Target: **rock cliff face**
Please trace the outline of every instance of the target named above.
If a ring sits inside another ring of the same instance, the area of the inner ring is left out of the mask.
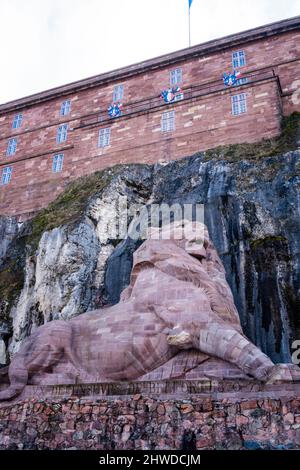
[[[17,221],[13,218],[6,217],[0,216],[0,266],[12,241],[18,232],[18,226]],[[4,338],[9,335],[9,328],[7,322],[3,322],[0,314],[0,364],[5,364],[6,360],[6,347],[5,343]],[[0,304],[6,303],[4,299],[0,297]]]
[[[180,160],[152,166],[142,165],[118,166],[76,181],[53,203],[33,219],[18,226],[15,220],[7,217],[0,217],[0,363],[4,364],[19,347],[21,341],[40,325],[57,318],[66,319],[97,307],[118,302],[121,290],[128,284],[132,263],[132,254],[140,243],[129,238],[122,240],[106,233],[115,212],[109,208],[114,207],[118,217],[124,209],[115,204],[126,195],[129,208],[134,204],[168,204],[203,203],[205,207],[205,221],[212,239],[222,259],[246,335],[276,362],[289,362],[292,339],[300,339],[300,201],[299,195],[300,175],[300,161],[298,115],[288,121],[282,136],[277,140],[254,145],[243,145],[217,149]]]
[[[7,250],[15,236],[18,232],[18,225],[15,219],[14,218],[6,217],[2,216],[0,219],[0,263],[5,256],[7,251]]]

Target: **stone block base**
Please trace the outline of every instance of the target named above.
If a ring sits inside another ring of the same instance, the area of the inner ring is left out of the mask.
[[[300,449],[300,386],[296,384],[278,384],[267,387],[253,381],[242,383],[213,383],[195,393],[196,388],[201,381],[196,381],[184,389],[184,381],[175,381],[163,390],[163,382],[156,384],[152,382],[152,392],[149,384],[137,387],[133,390],[133,383],[110,389],[106,383],[106,388],[100,390],[100,384],[84,385],[85,389],[67,386],[53,387],[52,395],[44,389],[44,398],[24,398],[11,404],[7,403],[0,406],[0,449],[92,449],[100,450],[123,449],[141,449],[146,450],[165,449],[198,450],[207,449]],[[125,394],[130,390],[144,393]]]

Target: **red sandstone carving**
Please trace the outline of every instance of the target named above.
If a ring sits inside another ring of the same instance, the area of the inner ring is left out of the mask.
[[[86,382],[91,381],[119,381],[144,380],[156,371],[185,354],[189,357],[187,365],[179,361],[179,370],[183,373],[201,363],[211,357],[220,359],[236,366],[245,373],[262,381],[287,380],[300,379],[299,369],[292,365],[274,365],[271,360],[246,338],[243,334],[231,292],[225,278],[225,271],[215,249],[209,239],[207,230],[201,224],[197,224],[197,237],[190,223],[186,223],[184,238],[179,238],[179,226],[172,224],[173,239],[167,240],[147,239],[135,253],[130,285],[123,292],[119,304],[109,308],[86,313],[68,321],[53,321],[37,329],[27,340],[12,360],[9,370],[10,387],[0,393],[0,400],[10,399],[19,394],[27,383],[45,384]],[[203,233],[203,244],[198,234]],[[164,378],[168,378],[166,367]]]

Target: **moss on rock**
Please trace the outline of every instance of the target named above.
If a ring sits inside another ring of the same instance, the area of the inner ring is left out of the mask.
[[[11,320],[9,316],[10,311],[14,303],[18,297],[23,287],[24,283],[24,274],[23,269],[21,269],[14,260],[10,260],[10,261],[0,272],[0,319],[10,324]]]
[[[40,211],[30,222],[31,228],[26,240],[26,244],[29,245],[32,252],[36,249],[43,232],[51,230],[62,225],[74,223],[79,220],[82,215],[90,197],[102,191],[109,183],[114,175],[119,171],[119,167],[115,168],[93,173],[92,175],[81,177],[68,185],[65,191],[61,194],[46,208]]]
[[[243,143],[217,147],[204,152],[204,160],[209,160],[213,158],[220,158],[233,162],[243,159],[257,159],[282,154],[296,149],[300,147],[300,112],[295,112],[290,115],[282,119],[282,130],[280,136],[270,139],[265,139],[256,143]]]
[[[282,236],[278,235],[279,236],[270,236],[258,239],[252,240],[250,241],[250,245],[252,248],[256,248],[261,247],[267,244],[273,244],[277,242],[287,242],[286,238]]]

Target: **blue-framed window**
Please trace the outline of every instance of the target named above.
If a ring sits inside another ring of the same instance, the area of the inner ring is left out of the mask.
[[[62,143],[66,141],[67,140],[68,124],[64,124],[60,126],[59,125],[57,132],[57,137],[56,139],[57,143]]]
[[[110,141],[111,129],[109,128],[99,129],[98,147],[105,147],[110,145]]]
[[[57,173],[62,171],[63,167],[64,154],[57,154],[53,156],[52,169],[53,173]]]
[[[164,132],[170,132],[175,130],[175,111],[168,111],[162,113],[161,124],[161,131]]]
[[[242,94],[235,95],[231,97],[232,110],[232,114],[235,115],[239,115],[247,112],[247,102],[246,93],[240,93]]]
[[[6,154],[8,156],[14,155],[16,153],[17,145],[17,140],[16,138],[12,138],[8,140],[8,142]]]
[[[242,51],[237,51],[232,53],[232,65],[234,69],[236,69],[242,67],[246,65],[246,59],[244,50],[240,50]]]
[[[183,77],[182,72],[182,68],[178,68],[173,70],[170,72],[170,85],[172,86],[181,84],[183,80],[182,77]]]
[[[69,100],[64,101],[61,105],[60,114],[62,116],[64,116],[70,113],[71,109],[71,101]]]
[[[1,185],[5,185],[10,183],[12,175],[13,168],[11,167],[6,167],[4,168],[3,168],[1,176]]]
[[[123,99],[124,93],[124,87],[121,83],[121,85],[116,85],[114,86],[113,97],[113,101],[116,102],[121,101]]]
[[[22,121],[23,117],[21,113],[19,113],[15,115],[12,123],[12,129],[16,129],[21,127],[22,123]]]

